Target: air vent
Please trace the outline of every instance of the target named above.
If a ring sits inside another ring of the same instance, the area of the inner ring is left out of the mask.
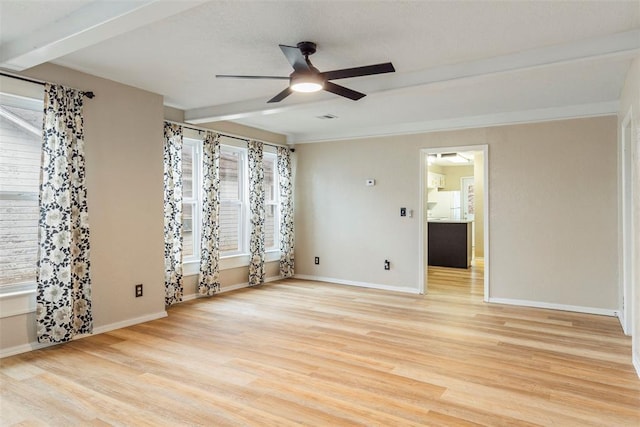
[[[326,115],[317,116],[317,118],[322,119],[334,119],[338,118],[337,116],[330,114],[324,114]]]

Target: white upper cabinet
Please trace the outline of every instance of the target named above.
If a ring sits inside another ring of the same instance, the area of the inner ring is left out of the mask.
[[[428,188],[441,188],[445,187],[445,176],[441,174],[432,172],[428,172],[427,184]]]

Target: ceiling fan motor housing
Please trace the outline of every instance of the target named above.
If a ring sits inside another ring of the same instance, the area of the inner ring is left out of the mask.
[[[298,48],[305,57],[314,54],[316,51],[316,45],[314,42],[306,41],[302,41],[304,42],[299,42],[297,45]]]

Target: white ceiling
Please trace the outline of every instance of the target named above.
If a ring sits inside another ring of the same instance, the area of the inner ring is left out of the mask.
[[[622,85],[631,61],[640,54],[640,1],[327,1],[193,1],[146,0],[132,1],[0,0],[0,67],[18,72],[47,61],[164,95],[166,104],[185,110],[187,121],[198,123],[227,120],[287,135],[291,143],[532,121],[615,113]],[[292,71],[277,44],[293,45],[302,40],[316,41],[319,51],[310,60],[322,71],[391,61],[397,73],[336,81],[369,95],[357,102],[326,93],[292,95],[277,105],[265,102],[286,87],[286,81],[215,79],[215,74],[287,75]],[[325,114],[336,115],[337,119],[318,119]]]

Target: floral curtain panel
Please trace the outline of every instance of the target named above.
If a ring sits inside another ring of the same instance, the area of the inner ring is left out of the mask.
[[[83,113],[83,92],[57,85],[45,84],[44,115],[40,194],[39,245],[37,272],[36,320],[38,341],[42,343],[56,343],[70,341],[76,334],[91,333],[93,329],[89,249],[89,231],[84,148]]]
[[[199,296],[210,296],[220,291],[219,270],[219,244],[220,182],[220,146],[218,134],[207,132],[203,142],[203,169],[202,218],[200,271],[198,291]]]
[[[181,158],[183,140],[182,135],[182,126],[165,122],[164,129],[164,224],[165,246],[164,257],[165,285],[165,305],[170,306],[183,300],[182,249],[183,238],[182,231],[182,163]]]
[[[249,286],[258,285],[264,283],[265,275],[265,234],[264,230],[265,216],[264,166],[263,163],[263,143],[254,140],[248,142],[249,184],[250,234],[250,245]]]
[[[294,236],[293,199],[292,176],[290,149],[286,147],[277,147],[277,156],[279,180],[280,216],[280,275],[284,278],[292,277],[294,274]]]

